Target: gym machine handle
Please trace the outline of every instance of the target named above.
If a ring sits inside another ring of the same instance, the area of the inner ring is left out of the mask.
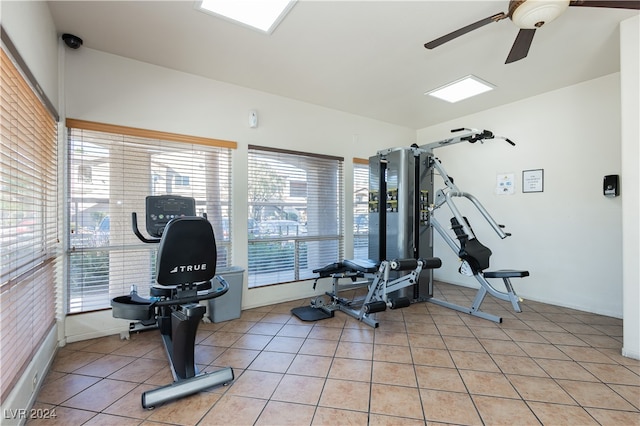
[[[151,239],[144,237],[140,231],[139,231],[137,223],[137,213],[133,211],[131,215],[132,219],[132,230],[133,232],[142,242],[147,243],[158,243],[162,240],[160,239]]]
[[[213,278],[218,281],[222,286],[214,290],[210,290],[206,293],[193,295],[193,296],[171,298],[171,299],[160,300],[155,302],[153,306],[161,306],[180,305],[190,303],[195,303],[203,300],[207,300],[215,298],[224,295],[229,290],[229,286],[225,279],[221,276],[217,276]]]
[[[513,146],[515,146],[514,142],[508,138],[504,137],[496,136],[491,131],[487,130],[482,130],[481,133],[479,130],[467,128],[457,128],[450,131],[453,133],[463,131],[480,132],[480,133],[474,135],[470,135],[466,137],[462,137],[461,140],[471,142],[469,143],[474,143],[478,141],[482,141],[485,139],[501,138],[506,140],[506,142]]]
[[[395,259],[390,262],[390,268],[395,271],[413,270],[417,268],[420,261],[422,269],[435,269],[441,267],[442,262],[440,258],[433,257],[431,258],[409,259]]]

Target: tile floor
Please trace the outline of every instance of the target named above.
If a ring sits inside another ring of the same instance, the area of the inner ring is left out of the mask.
[[[95,425],[399,425],[449,424],[464,425],[640,425],[640,361],[621,357],[622,320],[525,300],[522,313],[516,315],[507,303],[488,297],[482,309],[505,318],[500,325],[428,303],[415,304],[405,309],[377,313],[381,326],[375,330],[338,311],[335,317],[309,324],[289,314],[292,307],[308,305],[308,299],[244,311],[240,319],[214,324],[202,324],[198,331],[197,361],[204,372],[227,366],[234,367],[235,382],[148,410],[140,408],[141,392],[173,381],[158,330],[132,335],[129,341],[113,336],[69,344],[59,350],[33,408],[55,409],[55,420],[33,420],[28,424]],[[475,290],[437,283],[435,292],[438,297],[470,306]]]

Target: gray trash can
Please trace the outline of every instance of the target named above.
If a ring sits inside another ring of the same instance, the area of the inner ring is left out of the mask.
[[[209,300],[209,317],[212,322],[216,323],[239,318],[241,315],[241,308],[243,284],[243,277],[244,269],[240,267],[233,267],[220,268],[216,271],[216,275],[222,276],[227,282],[229,286],[229,290],[222,296]]]

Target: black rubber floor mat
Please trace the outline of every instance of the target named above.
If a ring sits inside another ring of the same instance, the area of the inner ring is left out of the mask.
[[[291,313],[303,321],[316,321],[333,317],[333,312],[328,313],[321,309],[308,306],[303,307],[299,307],[291,309]]]

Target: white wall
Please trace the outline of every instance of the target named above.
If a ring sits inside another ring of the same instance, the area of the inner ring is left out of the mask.
[[[637,16],[621,23],[621,85],[623,90],[621,94],[622,116],[622,186],[621,190],[623,235],[622,239],[623,259],[623,308],[624,316],[623,355],[640,359],[640,261],[640,230],[639,226],[640,208],[640,152],[639,148],[640,137],[640,18]]]
[[[378,150],[391,146],[411,144],[415,139],[415,130],[392,125],[337,111],[168,69],[159,67],[85,48],[76,50],[65,49],[64,62],[64,105],[61,109],[71,118],[206,137],[238,141],[238,147],[233,156],[233,209],[241,219],[247,215],[247,145],[252,144],[340,156],[345,157],[345,211],[348,224],[352,214],[352,157],[367,158]],[[329,289],[329,283],[324,283],[313,293],[311,281],[256,289],[244,289],[242,304],[244,309],[319,294]],[[69,341],[82,339],[127,328],[123,321],[105,318],[93,314],[72,316],[66,319],[66,334]],[[247,221],[235,220],[233,227],[233,265],[247,268]],[[256,109],[259,115],[259,128],[251,129],[248,125],[248,111]],[[349,235],[346,240],[346,255],[352,254],[352,240]]]
[[[617,73],[482,112],[418,131],[418,143],[422,144],[446,138],[450,129],[464,127],[487,129],[508,137],[516,143],[515,148],[501,140],[472,144],[459,144],[434,151],[461,190],[475,195],[499,223],[504,224],[512,236],[502,240],[474,213],[472,207],[462,201],[458,205],[470,218],[479,240],[493,251],[491,269],[509,268],[530,270],[531,277],[513,280],[517,293],[525,298],[622,318],[622,300],[621,197],[607,198],[602,195],[603,175],[620,174],[621,164],[620,141],[620,77]],[[476,287],[475,279],[458,274],[457,256],[436,235],[436,254],[442,257],[445,266],[435,272],[436,279]],[[522,170],[544,169],[544,193],[522,193]],[[515,195],[495,195],[496,176],[501,173],[514,173],[516,181]],[[440,219],[445,226],[451,216],[448,210]]]
[[[41,88],[55,107],[58,103],[57,33],[46,2],[38,1],[1,1],[0,6],[0,17],[3,28],[9,36]]]

